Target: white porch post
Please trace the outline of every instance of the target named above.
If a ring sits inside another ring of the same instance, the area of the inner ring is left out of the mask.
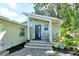
[[[30,25],[29,16],[27,16],[27,39],[30,40]]]
[[[52,33],[52,20],[50,20],[49,25],[49,35],[50,33],[49,38],[51,44],[52,42],[52,38],[53,40]]]

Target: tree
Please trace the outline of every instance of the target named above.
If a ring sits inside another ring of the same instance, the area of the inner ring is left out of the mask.
[[[35,13],[41,15],[45,15],[44,8],[46,8],[47,3],[36,3],[34,4],[33,4],[35,11]]]
[[[34,4],[35,13],[37,14],[50,16],[53,17],[59,17],[59,13],[58,13],[57,9],[59,5],[60,4],[50,3],[36,3],[38,4]]]
[[[61,16],[63,17],[61,18],[65,21],[64,22],[62,25],[66,28],[71,28],[71,30],[75,30],[79,28],[79,14],[78,16],[79,12],[79,4],[61,4],[60,10],[57,11],[59,11]]]

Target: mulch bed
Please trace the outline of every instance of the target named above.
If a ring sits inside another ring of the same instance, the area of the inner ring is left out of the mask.
[[[79,56],[79,51],[75,51],[71,48],[72,49],[65,49],[67,48],[62,49],[53,47],[51,48],[55,51],[62,52],[60,53],[72,54],[74,56]]]

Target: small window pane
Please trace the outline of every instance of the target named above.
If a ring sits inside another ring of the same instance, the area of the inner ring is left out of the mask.
[[[25,29],[24,28],[20,28],[20,32],[19,36],[25,36]]]
[[[45,25],[44,30],[48,30],[48,25]]]

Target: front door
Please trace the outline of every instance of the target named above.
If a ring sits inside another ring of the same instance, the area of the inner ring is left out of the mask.
[[[35,25],[35,39],[37,40],[41,40],[41,25]]]

